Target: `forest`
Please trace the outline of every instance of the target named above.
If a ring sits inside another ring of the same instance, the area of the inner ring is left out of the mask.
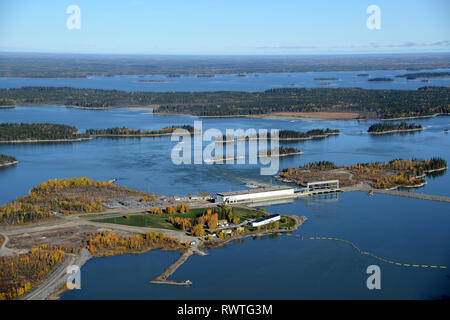
[[[106,108],[137,105],[153,106],[155,113],[166,113],[189,114],[199,116],[226,116],[233,115],[240,116],[268,114],[274,112],[314,112],[323,111],[334,112],[343,111],[360,113],[362,118],[387,118],[422,116],[437,114],[449,114],[450,109],[449,100],[450,87],[422,87],[416,90],[368,90],[357,88],[290,88],[272,89],[256,93],[231,91],[213,92],[128,92],[113,90],[79,89],[64,87],[23,87],[16,89],[0,89],[0,104],[9,105],[13,104],[36,105],[46,104],[90,108]]]
[[[85,137],[87,135],[79,134],[77,128],[70,126],[58,124],[42,123],[34,123],[30,124],[22,123],[0,123],[0,142],[28,140],[71,140]]]
[[[64,250],[54,246],[42,245],[39,247],[31,249],[28,253],[11,256],[6,256],[0,257],[0,300],[10,300],[15,299],[29,292],[34,287],[43,281],[47,274],[63,261],[66,255]]]
[[[415,124],[413,123],[409,124],[405,122],[399,123],[388,123],[382,122],[384,123],[376,123],[370,126],[368,130],[369,133],[378,133],[394,131],[401,131],[418,130],[423,129],[422,125]]]

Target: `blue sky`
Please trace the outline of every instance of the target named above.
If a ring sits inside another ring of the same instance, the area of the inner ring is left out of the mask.
[[[0,51],[134,54],[309,54],[344,53],[417,52],[449,52],[450,44],[450,0],[313,0],[309,1],[295,0],[163,0],[111,0],[107,1],[97,0],[0,0]],[[381,8],[381,30],[370,30],[366,27],[367,7],[374,4]],[[67,7],[72,4],[81,7],[81,29],[69,30],[66,26],[66,21],[69,16],[66,12]]]

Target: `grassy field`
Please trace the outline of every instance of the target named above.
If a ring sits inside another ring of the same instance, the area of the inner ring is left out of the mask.
[[[233,207],[233,214],[235,217],[239,217],[241,220],[242,221],[248,220],[252,218],[256,218],[257,217],[256,213],[258,213],[254,210],[247,209],[245,208],[237,207]]]
[[[172,225],[168,221],[169,216],[185,218],[189,218],[193,221],[197,217],[203,214],[207,209],[205,208],[198,209],[191,209],[189,213],[168,215],[169,214],[155,215],[146,214],[138,215],[130,215],[127,220],[124,216],[110,218],[98,219],[92,220],[96,222],[109,223],[128,225],[131,226],[146,227],[166,229],[173,230],[179,230]],[[255,211],[249,209],[234,207],[233,212],[235,216],[241,218],[241,221],[247,220],[255,216]],[[91,216],[101,216],[102,214],[97,215],[88,215]]]

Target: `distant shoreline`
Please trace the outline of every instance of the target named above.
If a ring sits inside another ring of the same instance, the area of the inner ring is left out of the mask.
[[[12,144],[31,143],[36,143],[55,142],[77,142],[82,141],[91,140],[94,138],[92,137],[87,137],[87,138],[67,139],[63,139],[43,140],[18,140],[4,141],[0,141],[0,144],[7,144],[11,143]]]

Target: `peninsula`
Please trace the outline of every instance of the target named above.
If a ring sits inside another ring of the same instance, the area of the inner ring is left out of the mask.
[[[278,177],[280,181],[298,184],[305,187],[308,182],[318,181],[338,180],[341,187],[346,187],[350,188],[360,184],[365,184],[376,189],[395,189],[401,187],[418,187],[422,186],[427,182],[423,179],[426,175],[438,171],[443,171],[447,169],[447,164],[445,160],[441,158],[432,158],[428,160],[421,160],[415,159],[409,160],[397,159],[386,162],[359,163],[349,166],[336,166],[333,162],[323,161],[311,163],[295,168],[289,168],[281,170]]]
[[[272,89],[261,92],[244,92],[232,91],[210,92],[129,92],[114,90],[80,89],[65,87],[24,87],[15,89],[0,89],[0,104],[15,105],[61,105],[86,109],[99,110],[120,107],[134,107],[139,106],[151,108],[155,114],[178,114],[214,117],[232,117],[241,116],[250,117],[280,113],[293,115],[301,113],[357,113],[360,119],[385,119],[430,116],[437,114],[449,114],[450,108],[448,103],[450,88],[446,87],[423,87],[416,90],[369,90],[357,88],[288,88]]]
[[[0,154],[0,167],[10,166],[13,165],[18,164],[18,162],[16,158],[14,157],[2,154]]]
[[[65,265],[76,262],[80,266],[91,257],[98,257],[129,253],[140,253],[156,249],[182,251],[182,256],[175,266],[171,266],[153,283],[178,284],[189,285],[189,281],[171,281],[166,278],[192,254],[207,254],[201,249],[218,247],[231,240],[259,234],[287,232],[295,229],[305,221],[305,217],[287,215],[272,215],[264,210],[258,210],[243,206],[229,206],[208,201],[204,198],[186,197],[184,202],[174,202],[166,197],[118,186],[109,181],[95,181],[84,177],[67,179],[49,180],[31,189],[30,194],[17,199],[0,207],[0,274],[5,281],[0,281],[0,299],[35,298],[45,299],[51,294],[63,291]],[[252,222],[270,218],[274,216],[278,218],[256,226]]]

